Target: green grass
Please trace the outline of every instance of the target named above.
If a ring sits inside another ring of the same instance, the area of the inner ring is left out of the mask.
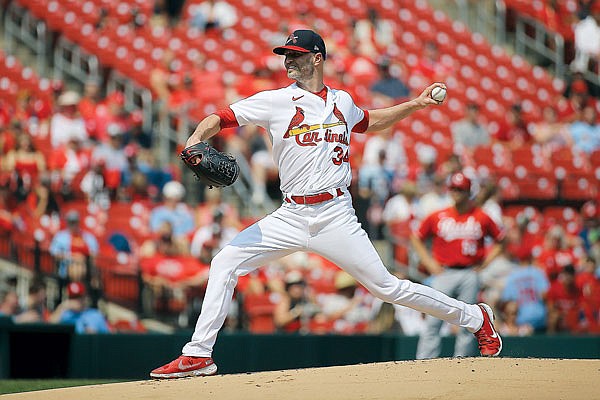
[[[83,380],[74,379],[52,380],[27,380],[0,380],[0,395],[3,394],[25,392],[40,390],[59,388],[81,386],[120,382],[124,382],[125,380]]]

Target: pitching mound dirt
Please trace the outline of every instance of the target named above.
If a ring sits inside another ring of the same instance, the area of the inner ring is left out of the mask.
[[[200,399],[287,400],[300,399],[304,400],[395,399],[458,399],[463,400],[480,399],[600,399],[600,360],[526,359],[502,358],[493,359],[477,358],[441,359],[422,361],[408,361],[242,374],[160,381],[152,380],[62,389],[7,395],[6,399],[72,400],[91,399],[97,400],[144,399],[178,400],[196,398]]]

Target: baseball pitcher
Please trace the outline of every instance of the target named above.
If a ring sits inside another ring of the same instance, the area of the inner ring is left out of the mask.
[[[296,30],[287,39],[286,44],[272,50],[283,57],[288,77],[296,82],[284,88],[260,92],[237,102],[204,118],[187,141],[186,148],[207,140],[224,128],[248,124],[260,125],[268,132],[272,144],[274,161],[278,166],[283,198],[281,207],[241,232],[213,258],[204,302],[191,340],[183,347],[182,356],[150,373],[152,378],[173,378],[216,374],[217,368],[211,356],[217,335],[225,320],[238,278],[271,261],[298,251],[308,251],[320,254],[340,266],[376,296],[387,302],[404,305],[465,328],[476,335],[483,355],[498,355],[501,349],[501,340],[494,328],[492,310],[486,305],[466,304],[429,287],[402,280],[389,273],[356,217],[348,187],[351,181],[349,158],[351,133],[369,133],[392,126],[402,119],[423,108],[442,103],[431,98],[431,91],[437,87],[445,88],[444,83],[434,83],[412,100],[385,109],[365,110],[358,107],[347,92],[323,85],[323,69],[327,56],[324,40],[312,30]]]

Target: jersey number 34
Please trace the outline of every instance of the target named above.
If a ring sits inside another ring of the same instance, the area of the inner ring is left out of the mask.
[[[336,153],[333,159],[332,160],[333,163],[338,166],[342,164],[342,162],[348,162],[349,160],[349,151],[344,152],[343,148],[341,146],[337,146],[332,150]]]

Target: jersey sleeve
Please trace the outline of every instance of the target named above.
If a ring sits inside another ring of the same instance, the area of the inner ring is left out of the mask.
[[[362,120],[353,127],[352,132],[359,133],[364,133],[367,129],[369,125],[369,112],[366,110],[364,110],[364,115]]]
[[[348,110],[348,115],[345,115],[347,124],[351,131],[355,132],[360,133],[364,132],[368,126],[368,114],[362,109],[355,104],[352,98],[348,93],[344,91],[340,91],[340,97],[345,102],[349,103]],[[367,120],[365,127],[364,122],[365,116]]]
[[[220,128],[222,129],[231,128],[239,126],[235,114],[232,109],[229,107],[216,111],[215,113],[220,119]]]
[[[437,213],[433,213],[433,214],[428,215],[419,225],[417,229],[414,233],[419,239],[423,240],[433,233],[434,220],[436,217]]]
[[[486,213],[482,211],[481,214],[482,217],[485,221],[485,223],[487,234],[497,241],[504,239],[505,233],[504,229],[500,226]]]
[[[258,125],[268,130],[267,124],[272,115],[272,91],[263,91],[246,98],[238,101],[229,106],[234,113],[237,121],[240,126],[250,124]]]

